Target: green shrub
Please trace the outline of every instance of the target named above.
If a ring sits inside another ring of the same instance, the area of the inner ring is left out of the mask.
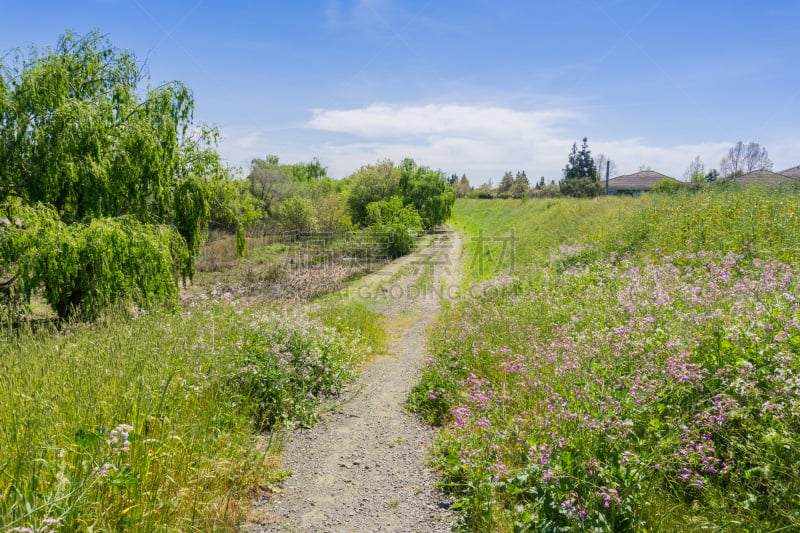
[[[317,221],[314,207],[310,200],[306,198],[298,196],[292,196],[282,201],[278,208],[277,218],[281,226],[285,231],[294,232],[309,232],[315,229],[317,225]]]
[[[667,177],[654,184],[651,189],[651,192],[660,193],[674,193],[682,189],[685,184],[676,179]]]
[[[269,315],[260,319],[245,335],[243,340],[241,365],[234,378],[235,385],[250,406],[251,416],[258,429],[267,429],[293,422],[308,425],[316,419],[315,408],[321,400],[338,393],[343,385],[354,378],[357,341],[343,337],[333,329],[295,317]]]
[[[410,253],[415,246],[417,232],[422,230],[423,223],[418,212],[412,206],[404,206],[401,197],[393,196],[388,200],[370,203],[367,207],[367,222],[369,223],[368,232],[373,241],[380,246],[382,253],[394,258]]]

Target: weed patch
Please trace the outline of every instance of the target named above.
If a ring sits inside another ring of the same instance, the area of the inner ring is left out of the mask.
[[[800,527],[800,474],[800,388],[796,377],[800,368],[800,279],[795,245],[800,241],[796,192],[745,191],[626,201],[626,213],[602,210],[609,218],[596,231],[570,238],[557,232],[544,236],[550,258],[528,245],[525,266],[514,276],[513,291],[475,297],[451,308],[430,335],[431,356],[409,403],[430,421],[444,425],[435,454],[446,475],[445,486],[459,497],[464,529],[476,531],[625,531],[702,530],[724,526],[744,530],[790,530]],[[528,201],[533,217],[546,217],[551,209]]]

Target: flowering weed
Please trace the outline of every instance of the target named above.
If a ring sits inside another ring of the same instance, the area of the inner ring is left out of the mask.
[[[446,486],[459,495],[465,527],[477,531],[644,531],[705,529],[719,527],[749,530],[794,529],[800,527],[800,358],[800,275],[795,247],[800,240],[797,206],[785,201],[795,193],[748,193],[749,203],[733,193],[684,198],[683,215],[699,220],[725,212],[725,224],[707,220],[703,246],[692,240],[700,230],[673,225],[681,217],[671,199],[648,199],[628,205],[630,212],[615,219],[644,225],[634,239],[609,237],[615,222],[609,219],[592,242],[571,241],[568,250],[551,241],[552,258],[540,261],[529,255],[528,267],[516,274],[513,291],[471,300],[452,309],[431,334],[432,355],[409,402],[432,420],[445,424],[436,450],[446,474]],[[763,219],[755,215],[780,210],[781,218]]]
[[[336,392],[352,375],[362,349],[357,332],[341,333],[298,315],[259,314],[229,306],[209,306],[178,315],[141,313],[136,319],[109,317],[95,325],[77,325],[66,331],[49,330],[8,332],[0,341],[0,531],[234,531],[245,513],[254,490],[274,476],[276,449],[256,447],[256,432],[281,423],[310,422],[318,399]]]

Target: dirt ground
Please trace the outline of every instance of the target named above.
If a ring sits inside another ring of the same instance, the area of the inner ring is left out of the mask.
[[[386,317],[389,341],[386,353],[373,359],[364,366],[358,383],[348,397],[341,399],[314,428],[295,430],[288,434],[282,456],[283,468],[292,472],[279,491],[256,502],[243,532],[443,532],[452,530],[453,518],[448,498],[435,487],[437,476],[427,465],[436,430],[423,424],[405,410],[405,403],[426,353],[426,330],[440,310],[442,297],[455,290],[459,283],[460,239],[450,231],[434,236],[418,251],[360,279],[346,289],[349,298],[364,298]]]

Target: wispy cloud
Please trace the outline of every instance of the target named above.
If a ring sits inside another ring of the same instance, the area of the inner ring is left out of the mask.
[[[312,110],[313,117],[308,124],[310,128],[350,134],[370,138],[414,137],[421,138],[436,136],[471,138],[518,139],[532,140],[548,138],[558,131],[557,124],[567,120],[582,120],[583,116],[576,112],[560,110],[532,111],[518,111],[500,107],[489,107],[433,104],[412,106],[398,106],[375,104],[365,108],[348,110]]]

